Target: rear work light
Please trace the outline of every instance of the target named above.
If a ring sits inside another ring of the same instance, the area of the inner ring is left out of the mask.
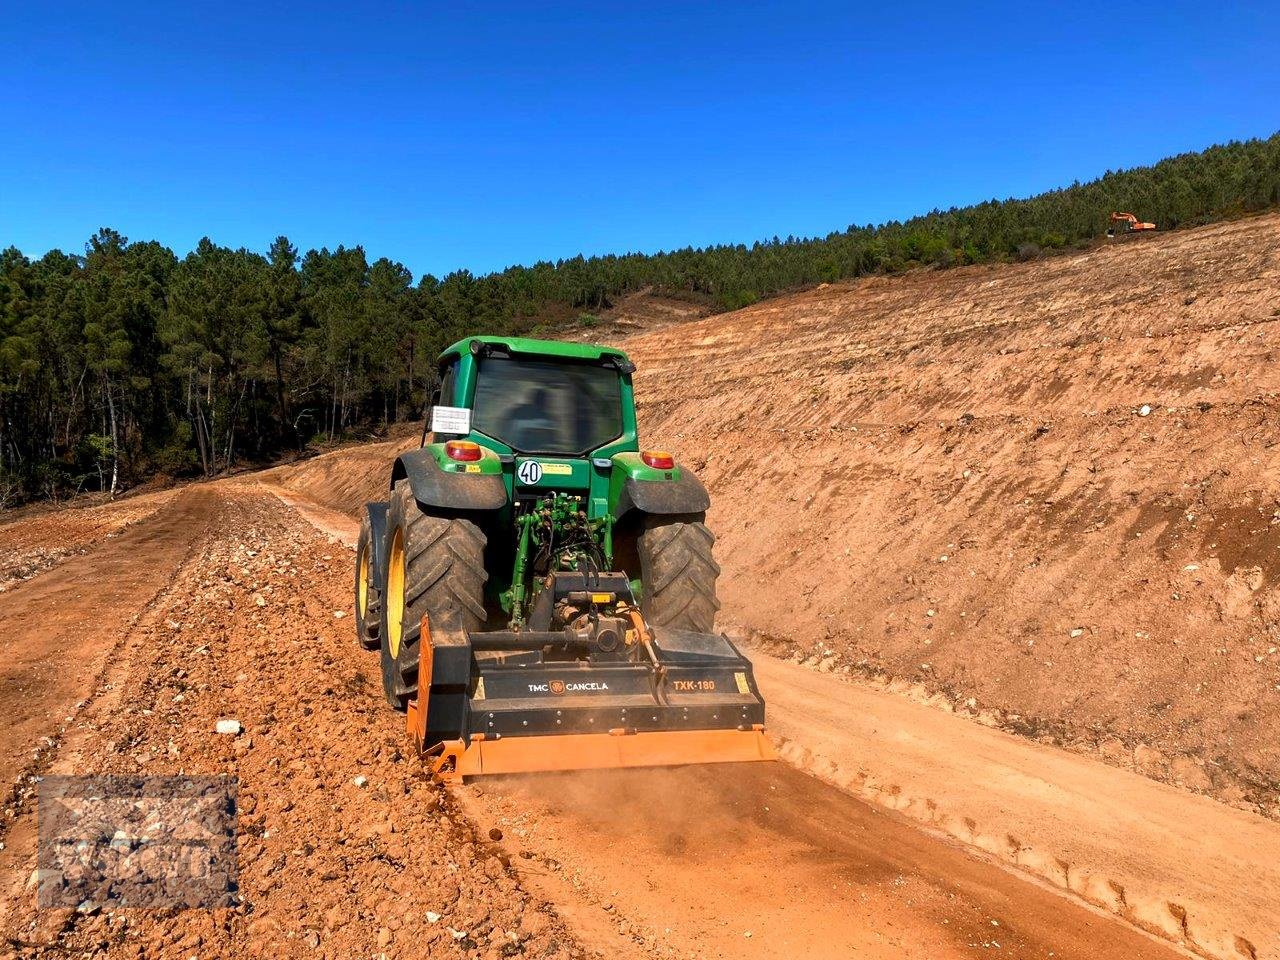
[[[673,469],[675,465],[673,456],[669,452],[663,451],[641,451],[641,460],[647,465],[655,469],[666,470]]]
[[[463,462],[470,462],[479,461],[482,457],[482,448],[474,442],[462,440],[453,440],[446,443],[445,449],[447,456],[453,460]]]

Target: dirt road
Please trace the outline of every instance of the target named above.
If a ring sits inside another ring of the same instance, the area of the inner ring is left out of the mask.
[[[1170,949],[782,765],[629,774],[615,778],[533,778],[462,791],[460,801],[425,779],[405,750],[399,719],[380,700],[375,663],[351,641],[349,607],[350,552],[260,485],[224,483],[191,488],[143,524],[23,583],[8,594],[4,654],[24,658],[25,720],[6,726],[0,748],[12,765],[46,735],[58,738],[19,778],[52,773],[194,773],[239,779],[242,906],[229,911],[175,913],[33,910],[34,808],[20,789],[7,807],[0,861],[0,940],[17,955],[191,956],[662,956],[761,957],[784,955],[902,957],[1167,957]],[[36,679],[68,648],[78,652],[74,681],[36,689]],[[243,724],[239,737],[213,733],[220,717]],[[55,631],[36,612],[56,617]]]
[[[13,695],[30,700],[31,720],[2,730],[0,754],[16,758],[45,736],[56,737],[35,766],[26,768],[5,813],[0,860],[0,945],[17,955],[202,956],[404,956],[444,950],[458,955],[523,950],[545,957],[574,955],[573,942],[547,905],[526,895],[503,862],[475,843],[452,801],[404,755],[400,723],[381,703],[376,671],[351,643],[348,607],[351,554],[261,489],[226,484],[191,488],[137,531],[45,572],[7,594],[8,611],[33,610],[6,622],[4,655],[27,657],[37,675],[51,656],[75,653],[76,683]],[[185,912],[103,911],[89,900],[78,910],[34,910],[35,807],[29,794],[34,774],[174,774],[181,773],[238,779],[241,906],[231,910]],[[218,719],[236,719],[244,728],[239,737],[215,734]],[[58,630],[50,634],[36,610],[55,613]]]
[[[167,489],[148,493],[137,493],[117,502],[81,503],[61,508],[49,504],[32,506],[20,511],[21,521],[0,523],[0,593],[74,555],[82,553],[101,542],[118,536],[130,526],[149,518],[178,494],[176,490]]]
[[[56,569],[0,592],[0,715],[5,718],[6,733],[0,743],[0,783],[13,784],[21,770],[33,762],[33,746],[45,746],[42,737],[56,736],[66,715],[73,712],[75,703],[89,696],[119,638],[172,578],[191,550],[219,519],[223,502],[206,488],[193,488],[174,498],[149,522],[137,522],[137,504],[126,502],[116,511],[121,522],[113,524],[98,507],[86,532],[82,513],[63,514],[66,530],[59,528],[57,517],[47,514],[6,533],[5,568],[17,568],[11,557],[30,556],[39,550],[46,568],[67,557]],[[75,556],[71,548],[93,550],[87,555]]]
[[[953,712],[942,697],[923,701],[755,652],[756,677],[769,696],[770,731],[785,761],[881,808],[887,808],[1157,934],[1212,957],[1280,956],[1280,825],[1258,816],[1048,744],[1036,743]]]

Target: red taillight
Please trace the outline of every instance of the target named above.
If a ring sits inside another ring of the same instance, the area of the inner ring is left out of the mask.
[[[644,463],[652,468],[664,470],[673,469],[675,465],[673,456],[669,452],[663,451],[641,451],[641,458]]]
[[[482,457],[482,450],[479,445],[471,441],[453,440],[446,443],[445,450],[448,457],[456,461],[465,462],[479,461]]]

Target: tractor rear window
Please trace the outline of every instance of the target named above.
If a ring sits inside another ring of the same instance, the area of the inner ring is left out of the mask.
[[[520,453],[583,455],[618,437],[622,432],[622,410],[620,376],[616,369],[587,363],[559,362],[489,356],[480,362],[472,412],[472,428],[501,441]]]

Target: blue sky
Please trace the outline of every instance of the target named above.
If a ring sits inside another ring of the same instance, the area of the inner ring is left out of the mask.
[[[417,274],[464,267],[479,272],[539,259],[814,234],[998,196],[1020,196],[1232,138],[1267,135],[1280,128],[1280,13],[1274,3],[1047,4],[643,3],[252,4],[15,4],[4,2],[0,18],[0,242],[36,256],[55,246],[77,253],[93,230],[109,224],[133,239],[156,238],[184,254],[205,234],[222,244],[263,249],[281,232],[301,247],[362,243],[370,255],[397,258]]]

